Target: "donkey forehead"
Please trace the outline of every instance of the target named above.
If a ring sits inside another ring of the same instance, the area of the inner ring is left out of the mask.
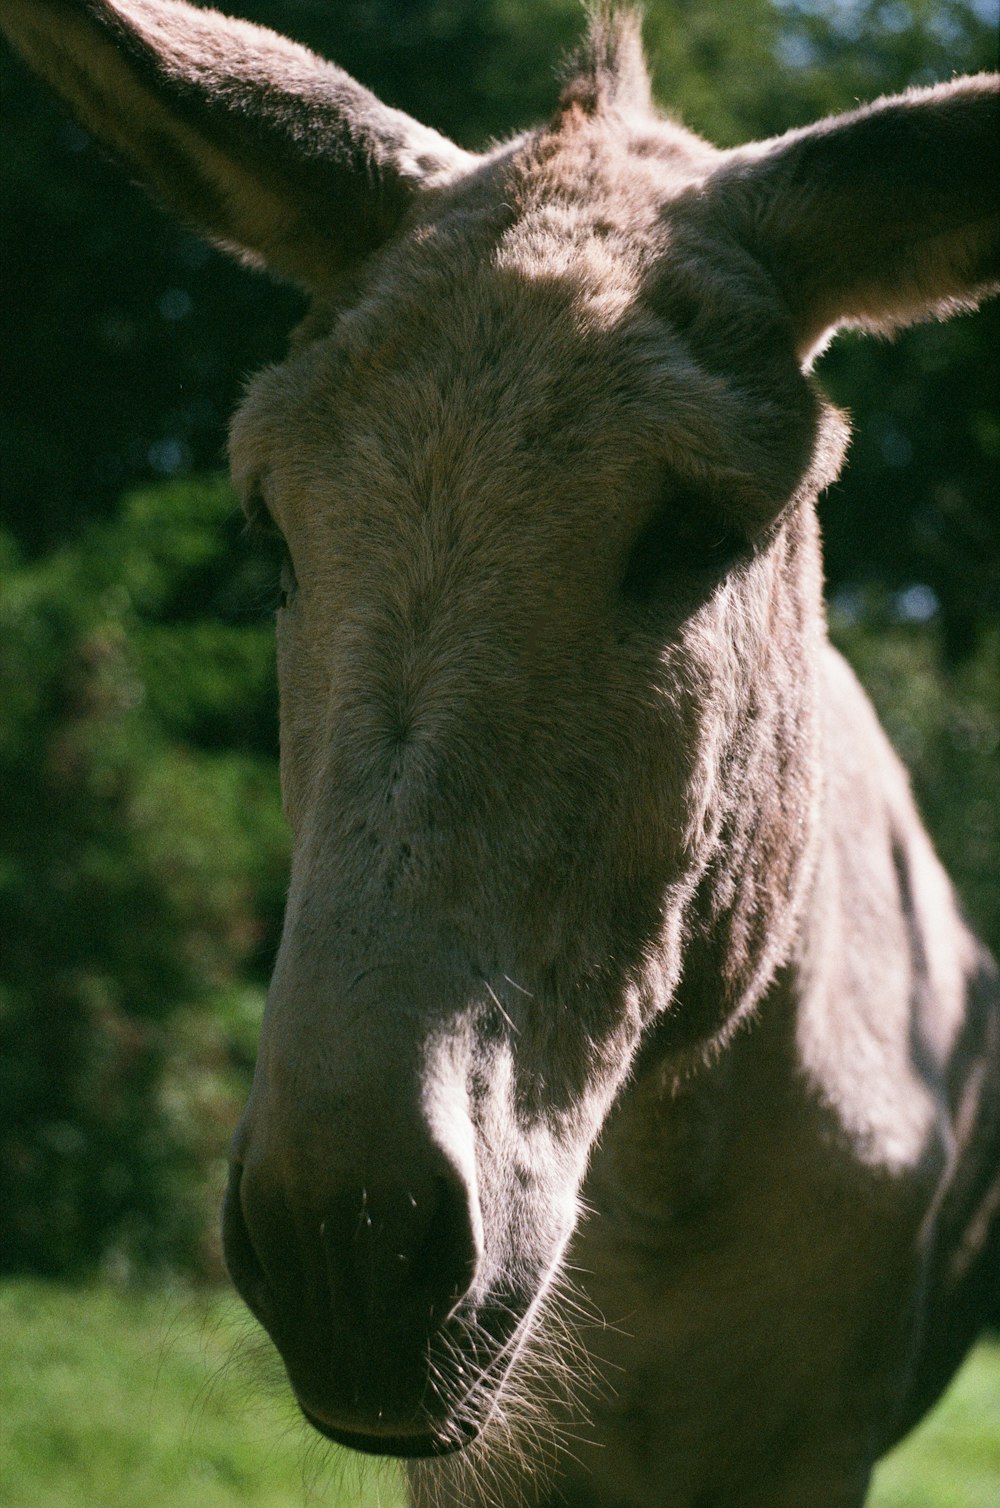
[[[233,426],[232,453],[236,481],[250,485],[269,473],[292,479],[271,505],[287,529],[321,492],[362,483],[397,500],[444,486],[492,490],[502,471],[509,493],[520,471],[545,485],[547,472],[573,477],[581,504],[630,472],[630,491],[640,497],[662,465],[700,481],[746,481],[771,492],[790,486],[807,449],[813,408],[784,327],[785,312],[762,268],[727,234],[723,218],[708,212],[689,163],[665,175],[640,156],[634,173],[607,170],[601,151],[586,154],[589,178],[580,170],[579,151],[544,154],[535,143],[426,204],[407,233],[376,259],[355,302],[325,319],[320,311],[307,323],[290,360],[258,378]],[[756,444],[763,464],[747,465]]]

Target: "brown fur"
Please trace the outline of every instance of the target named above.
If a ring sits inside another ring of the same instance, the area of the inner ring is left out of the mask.
[[[7,0],[5,24],[15,43],[158,194],[211,235],[310,287],[315,306],[285,362],[256,379],[232,427],[232,468],[252,517],[269,511],[291,557],[279,625],[283,787],[295,843],[288,907],[251,1099],[234,1143],[225,1235],[232,1276],[277,1343],[303,1410],[324,1433],[370,1452],[451,1457],[412,1469],[414,1503],[630,1508],[858,1508],[874,1461],[936,1397],[997,1299],[1000,1027],[994,966],[969,934],[912,805],[906,778],[851,673],[826,643],[815,498],[841,464],[846,426],[806,375],[814,352],[845,322],[881,329],[972,303],[997,285],[996,82],[983,77],[911,93],[773,142],[721,153],[653,111],[634,17],[600,11],[550,125],[475,159],[376,101],[337,69],[269,33],[170,0]]]

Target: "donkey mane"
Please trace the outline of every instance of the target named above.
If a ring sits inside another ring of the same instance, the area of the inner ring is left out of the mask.
[[[590,116],[613,110],[638,116],[655,114],[648,70],[641,36],[642,18],[639,9],[626,5],[599,4],[588,7],[588,25],[585,39],[566,62],[558,109],[560,116],[575,108]]]

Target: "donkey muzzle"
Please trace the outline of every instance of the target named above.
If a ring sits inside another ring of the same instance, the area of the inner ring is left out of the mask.
[[[226,1262],[237,1289],[277,1345],[303,1413],[322,1433],[354,1448],[382,1454],[431,1455],[462,1447],[475,1431],[451,1423],[464,1387],[462,1369],[448,1340],[449,1327],[473,1288],[481,1258],[481,1220],[475,1188],[444,1152],[430,1144],[400,1164],[346,1175],[322,1198],[274,1182],[264,1166],[233,1162],[224,1204],[223,1233]]]

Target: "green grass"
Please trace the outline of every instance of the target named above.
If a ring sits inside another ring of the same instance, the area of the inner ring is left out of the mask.
[[[868,1508],[1000,1508],[1000,1341],[983,1342],[970,1356],[938,1406],[898,1448],[884,1459],[877,1470]]]
[[[272,1353],[259,1344],[237,1301],[227,1294],[195,1298],[166,1294],[123,1294],[109,1287],[67,1289],[27,1280],[0,1286],[0,1503],[11,1508],[400,1508],[404,1498],[396,1470],[372,1462],[360,1474],[357,1457],[328,1446],[301,1421]]]
[[[256,1343],[236,1301],[227,1295],[188,1299],[174,1294],[130,1295],[105,1286],[74,1290],[25,1280],[0,1287],[0,1502],[13,1508],[402,1508],[400,1480],[393,1468],[371,1465],[359,1473],[355,1458],[327,1447],[300,1422],[274,1360]],[[980,1345],[933,1416],[880,1467],[869,1508],[997,1508],[1000,1503],[1000,1342]]]

